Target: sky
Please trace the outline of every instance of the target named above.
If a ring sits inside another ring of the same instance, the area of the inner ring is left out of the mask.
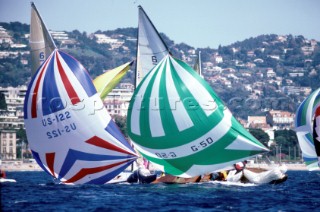
[[[196,48],[218,48],[219,45],[227,45],[253,37],[264,34],[273,34],[286,35],[291,34],[295,36],[302,35],[308,39],[315,39],[320,41],[320,0],[33,0],[48,29],[53,30],[62,30],[69,31],[78,30],[81,32],[93,33],[99,30],[113,30],[118,28],[137,27],[138,23],[138,5],[141,5],[159,32],[163,32],[176,43],[185,43]],[[30,0],[0,0],[0,22],[9,22],[18,21],[22,23],[30,24]]]

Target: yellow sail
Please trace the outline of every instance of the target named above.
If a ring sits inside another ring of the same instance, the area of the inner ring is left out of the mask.
[[[130,68],[133,62],[128,62],[114,69],[108,71],[95,78],[93,81],[95,87],[98,93],[100,93],[100,98],[103,100],[108,94],[120,81]]]

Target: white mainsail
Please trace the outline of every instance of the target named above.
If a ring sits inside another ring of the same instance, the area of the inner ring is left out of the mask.
[[[135,85],[137,86],[141,81],[154,66],[164,58],[169,52],[168,48],[162,39],[157,30],[141,6],[139,6],[139,12],[138,35],[137,57],[136,72],[136,80]]]
[[[39,13],[34,3],[32,1],[31,6],[31,13],[30,34],[30,41],[31,52],[30,50],[31,58],[31,70],[32,76],[34,75],[40,66],[56,48],[56,46]]]

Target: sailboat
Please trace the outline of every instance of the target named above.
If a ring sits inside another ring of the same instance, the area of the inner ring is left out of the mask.
[[[121,172],[138,157],[113,121],[103,105],[102,101],[94,86],[90,77],[85,69],[79,62],[69,55],[61,51],[56,49],[40,67],[30,82],[25,98],[24,113],[25,125],[28,139],[33,156],[44,171],[51,175],[62,183],[67,184],[103,184],[111,180]]]
[[[52,37],[48,30],[35,5],[32,1],[31,4],[31,12],[30,33],[30,45],[31,51],[30,49],[31,61],[31,70],[32,76],[34,75],[40,66],[48,57],[53,51],[53,50],[57,48],[55,42],[54,42]]]
[[[319,137],[320,131],[320,88],[318,88],[305,99],[300,105],[296,112],[295,121],[295,129],[302,154],[303,159],[309,171],[319,170],[320,158],[320,141]]]
[[[129,107],[127,122],[129,136],[135,147],[141,155],[153,164],[156,164],[156,168],[165,173],[167,178],[162,181],[158,179],[154,182],[179,183],[198,182],[202,175],[225,169],[233,169],[233,164],[242,160],[250,158],[269,150],[251,135],[234,117],[202,77],[201,71],[197,72],[182,61],[172,57],[168,49],[143,9],[139,5],[139,27],[138,40],[136,88]],[[201,69],[201,61],[199,57],[197,70]],[[274,178],[276,174],[272,171],[268,178]],[[152,64],[152,56],[158,54],[155,60]],[[152,47],[162,46],[162,50]],[[252,176],[256,179],[262,175]]]
[[[158,65],[154,67],[138,86],[130,103],[127,123],[129,131],[128,133],[136,148],[144,157],[163,168],[161,170],[168,174],[185,178],[189,178],[223,169],[240,161],[268,151],[266,147],[257,140],[247,131],[242,126],[232,115],[208,84],[190,67],[182,61],[174,58],[168,54]]]

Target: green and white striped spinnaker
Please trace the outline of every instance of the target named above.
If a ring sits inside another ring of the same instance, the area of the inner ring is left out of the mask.
[[[302,152],[302,156],[305,163],[309,171],[319,170],[320,158],[320,141],[319,137],[320,127],[319,128],[320,122],[320,88],[312,93],[302,102],[297,110],[295,118],[295,129],[299,143],[300,148]]]
[[[137,150],[147,159],[154,163],[159,164],[165,173],[181,177],[191,177],[212,172],[224,168],[237,162],[269,150],[257,140],[247,131],[242,126],[232,115],[208,84],[190,67],[185,63],[172,57],[168,54],[159,64],[152,69],[139,85],[135,91],[130,103],[127,122],[129,135],[134,143]]]

